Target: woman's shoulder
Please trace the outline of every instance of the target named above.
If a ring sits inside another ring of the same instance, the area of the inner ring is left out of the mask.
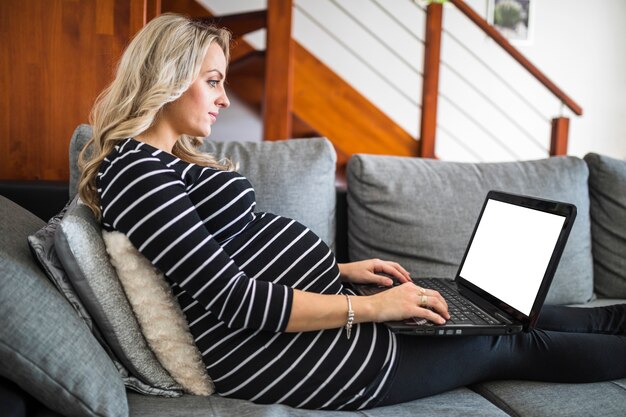
[[[133,139],[126,139],[118,144],[112,150],[102,161],[99,167],[97,177],[97,182],[104,183],[118,180],[124,176],[136,177],[145,173],[157,171],[166,172],[175,172],[170,166],[170,159],[174,160],[178,159],[170,155],[164,158],[160,153],[165,153]]]
[[[173,155],[145,143],[129,138],[119,143],[102,162],[98,170],[97,182],[103,184],[113,181],[124,181],[122,177],[132,180],[145,175],[161,174],[162,177],[169,177],[173,175],[184,182],[186,186],[194,185],[210,181],[212,186],[217,184],[222,185],[235,178],[245,179],[242,175],[234,171],[228,171],[207,166],[203,166],[184,161]]]
[[[127,138],[114,147],[111,151],[103,160],[98,171],[102,173],[107,170],[111,170],[113,167],[120,168],[126,167],[132,164],[137,164],[140,162],[155,162],[167,166],[178,159],[177,158],[147,144],[136,140],[132,138]]]
[[[149,160],[160,161],[166,165],[171,165],[173,162],[178,161],[178,158],[146,143],[138,141],[132,138],[129,138],[124,140],[114,147],[105,160],[108,164],[118,163],[122,161],[135,161],[148,158]]]

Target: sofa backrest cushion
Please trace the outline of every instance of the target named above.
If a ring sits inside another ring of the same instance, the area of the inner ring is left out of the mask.
[[[71,306],[54,287],[38,267],[29,250],[27,237],[43,226],[43,221],[0,195],[0,322],[0,375],[13,381],[48,407],[63,415],[100,416],[128,416],[128,408],[124,386],[116,369],[106,353],[93,337],[85,323],[77,316]]]
[[[163,368],[148,346],[114,269],[109,260],[102,237],[100,227],[89,208],[81,203],[70,205],[57,230],[55,237],[55,245],[57,254],[77,294],[99,329],[103,337],[116,356],[133,375],[158,390],[161,395],[173,396],[180,395],[181,388]]]
[[[626,161],[612,158],[592,153],[584,156],[590,170],[589,183],[592,247],[594,262],[594,279],[595,289],[598,294],[605,297],[626,299]]]
[[[333,247],[335,235],[335,169],[336,155],[331,143],[324,138],[268,142],[219,142],[206,139],[200,150],[213,154],[220,159],[226,157],[239,164],[238,171],[249,179],[255,189],[257,202],[256,211],[266,211],[295,219],[307,226],[326,242],[329,246]],[[70,143],[70,196],[76,193],[79,176],[76,160],[80,151],[91,136],[92,132],[90,125],[81,125],[76,128]]]
[[[415,158],[364,155],[356,155],[350,159],[348,169],[348,241],[350,260],[372,257],[386,258],[401,263],[415,276],[454,277],[456,273],[486,194],[491,189],[575,203],[578,214],[547,299],[551,304],[584,303],[593,295],[593,270],[590,235],[589,202],[587,187],[588,170],[583,160],[572,157],[561,157],[535,161],[496,163],[457,163]]]

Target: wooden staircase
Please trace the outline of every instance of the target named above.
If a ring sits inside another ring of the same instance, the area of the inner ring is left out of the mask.
[[[5,101],[0,100],[0,145],[0,178],[12,180],[68,180],[68,139],[77,124],[86,122],[94,100],[111,80],[115,63],[131,38],[149,21],[163,12],[178,12],[198,17],[210,14],[194,0],[119,0],[70,2],[58,0],[49,2],[0,2],[0,15],[12,17],[2,27],[4,43],[0,89],[5,92]],[[237,37],[257,28],[268,27],[268,51],[290,51],[285,62],[271,53],[257,52],[240,40],[232,52],[230,79],[235,93],[256,106],[263,118],[263,127],[277,127],[264,132],[265,139],[326,135],[335,143],[341,167],[352,153],[363,152],[403,155],[433,156],[436,132],[444,133],[468,150],[472,145],[463,134],[455,138],[446,124],[455,122],[437,119],[437,97],[450,105],[451,99],[438,92],[438,54],[437,39],[441,37],[441,16],[445,9],[435,3],[428,6],[427,65],[420,73],[424,74],[421,120],[415,120],[415,125],[420,127],[419,140],[412,137],[343,80],[291,39],[290,8],[284,4],[293,5],[293,0],[267,0],[267,10],[236,16],[216,16],[217,23],[231,29]],[[448,0],[447,4],[455,7],[519,62],[574,114],[581,114],[581,109],[524,59],[462,0]],[[552,120],[552,144],[549,155],[561,155],[567,152],[567,118],[559,117]],[[34,25],[38,30],[29,32],[22,29]],[[489,120],[478,120],[479,114],[473,122],[489,124]],[[551,118],[534,111],[546,122]],[[303,9],[299,3],[292,7]]]
[[[290,134],[284,135],[265,135],[265,140],[325,136],[332,142],[337,153],[337,169],[340,174],[344,171],[347,161],[353,153],[387,154],[407,156],[417,156],[418,142],[384,113],[292,38],[293,70]],[[233,34],[235,45],[232,49],[228,75],[228,86],[241,99],[253,108],[263,114],[267,60],[265,51],[257,51],[241,38],[245,34],[265,26],[267,15],[265,11],[218,17],[211,16],[209,12],[193,0],[162,0],[162,12],[176,12],[199,18],[206,18],[221,26],[227,27]]]
[[[230,29],[236,41],[232,50],[229,71],[229,87],[242,99],[262,114],[264,127],[264,140],[325,136],[333,143],[338,155],[338,172],[342,173],[351,154],[363,153],[429,157],[435,157],[435,135],[437,124],[438,78],[443,9],[441,4],[429,4],[427,11],[422,116],[419,139],[414,138],[351,86],[291,37],[292,0],[268,0],[268,10],[216,17],[194,0],[160,0],[161,12],[174,12],[205,19]],[[577,115],[582,113],[582,108],[557,87],[475,12],[461,0],[449,0],[454,5],[516,60]],[[552,120],[550,155],[563,155],[567,153],[568,118],[558,117]],[[264,27],[268,30],[266,51],[257,51],[243,40],[242,35]]]
[[[358,153],[390,154],[412,156],[417,155],[417,141],[381,111],[331,70],[301,46],[295,42],[295,48],[292,123],[292,138],[319,136],[327,136],[334,145],[338,155],[338,167],[343,167],[351,154]],[[249,55],[233,63],[229,69],[230,87],[240,98],[261,112],[263,97],[263,82],[265,78],[265,58],[263,52],[254,52]]]

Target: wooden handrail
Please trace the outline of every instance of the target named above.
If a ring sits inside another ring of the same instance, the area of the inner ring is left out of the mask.
[[[558,87],[533,64],[508,42],[505,37],[479,15],[462,0],[448,0],[456,7],[499,45],[528,71],[560,100],[577,115],[582,115],[583,111],[580,105],[579,105]]]

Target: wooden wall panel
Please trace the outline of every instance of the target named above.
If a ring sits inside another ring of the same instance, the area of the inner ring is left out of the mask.
[[[96,96],[111,81],[114,67],[133,30],[130,20],[130,0],[6,0],[0,2],[0,129],[0,179],[24,179],[67,180],[69,176],[68,161],[69,138],[77,124],[87,122],[89,112]]]

